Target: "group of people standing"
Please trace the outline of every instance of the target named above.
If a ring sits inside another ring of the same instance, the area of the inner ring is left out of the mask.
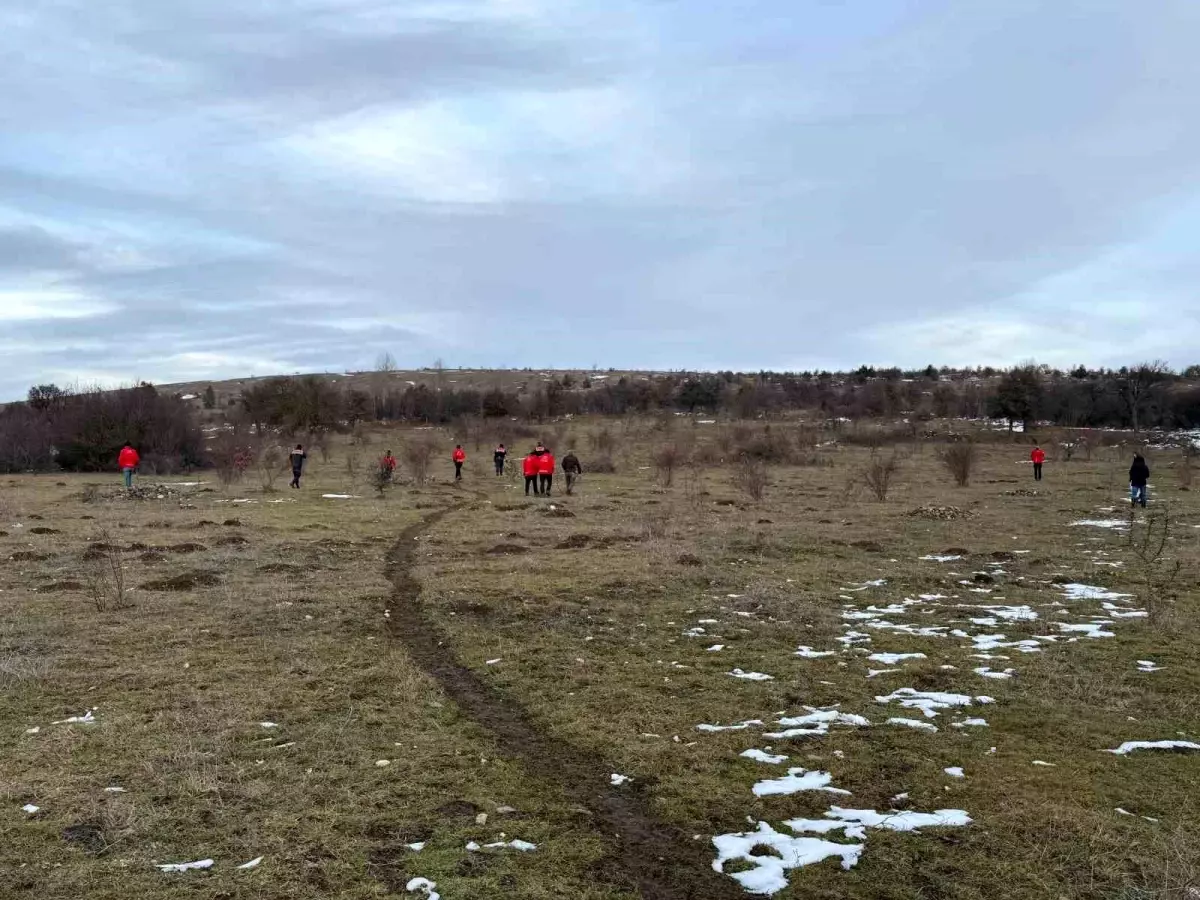
[[[522,473],[525,479],[525,494],[529,495],[531,491],[538,496],[551,496],[557,461],[552,451],[539,442],[522,460]],[[561,460],[561,467],[566,479],[566,493],[572,494],[577,479],[582,473],[582,467],[575,453],[571,451]],[[504,444],[499,444],[494,451],[493,457],[496,476],[501,476],[505,474],[508,451]],[[456,448],[456,461],[461,448]]]

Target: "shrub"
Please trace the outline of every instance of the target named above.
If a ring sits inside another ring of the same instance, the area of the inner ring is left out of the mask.
[[[437,450],[437,445],[431,437],[419,437],[405,442],[402,451],[402,457],[408,468],[415,483],[422,484],[427,480],[431,462]]]
[[[284,455],[277,445],[268,445],[263,447],[258,456],[257,465],[263,492],[274,492],[275,481],[285,468],[286,462]]]
[[[885,460],[873,454],[871,459],[862,473],[862,479],[875,497],[880,502],[886,501],[893,477],[899,469],[899,459],[894,453]]]
[[[684,461],[684,453],[677,444],[668,444],[659,448],[652,456],[652,463],[656,470],[658,478],[663,487],[668,488],[672,485],[675,471]]]
[[[754,501],[761,501],[769,482],[766,466],[762,460],[744,454],[738,461],[734,476],[735,485]]]
[[[939,457],[956,482],[957,486],[963,487],[968,485],[977,459],[977,446],[967,441],[950,445],[939,452]]]
[[[591,473],[602,474],[616,474],[617,468],[611,457],[606,455],[601,455],[587,462],[586,471]]]
[[[591,443],[592,449],[607,457],[611,456],[616,446],[616,439],[608,428],[606,427],[591,435]]]

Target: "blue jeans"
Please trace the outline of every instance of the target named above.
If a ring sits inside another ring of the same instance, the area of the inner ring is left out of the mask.
[[[1147,498],[1147,486],[1144,485],[1140,486],[1130,485],[1131,499],[1131,503],[1140,503],[1141,506],[1145,507]]]
[[[126,488],[131,488],[132,484],[134,469],[127,467],[123,469],[124,484]]]

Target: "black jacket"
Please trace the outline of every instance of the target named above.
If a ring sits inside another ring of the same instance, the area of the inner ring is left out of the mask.
[[[497,464],[506,460],[507,450],[496,449],[494,452],[494,460]]]
[[[582,467],[577,457],[572,453],[561,459],[561,467],[564,472],[570,474],[582,474]]]
[[[302,450],[293,450],[290,454],[290,458],[292,470],[297,473],[301,472],[305,461],[307,457],[307,453]]]
[[[1150,474],[1150,469],[1143,459],[1140,458],[1135,460],[1130,469],[1129,473],[1130,485],[1137,487],[1146,487]]]

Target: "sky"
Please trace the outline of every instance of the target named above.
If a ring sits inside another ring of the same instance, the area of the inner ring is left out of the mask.
[[[1191,0],[978,0],[689,0],[0,0],[0,382],[0,400],[22,396],[31,384],[175,382],[294,372],[363,370],[389,352],[400,366],[791,370],[886,365],[1119,365],[1160,358],[1179,368],[1200,361],[1200,114],[1200,5]]]

